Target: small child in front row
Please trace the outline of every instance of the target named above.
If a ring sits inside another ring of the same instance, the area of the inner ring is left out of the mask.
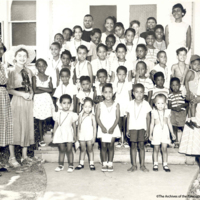
[[[129,102],[127,109],[127,136],[129,136],[131,145],[130,156],[132,167],[127,171],[133,172],[137,170],[136,160],[137,154],[137,148],[139,148],[140,168],[143,172],[147,172],[149,171],[145,166],[145,154],[144,143],[146,139],[147,141],[149,137],[149,133],[150,117],[151,107],[148,102],[144,100],[144,93],[145,89],[143,85],[139,83],[134,85],[133,93],[135,97],[135,99]]]
[[[186,123],[190,128],[195,128],[193,127],[200,128],[200,125],[197,124],[196,113],[196,104],[195,104],[190,101],[197,96],[198,92],[198,83],[200,76],[200,56],[196,55],[193,55],[190,60],[190,65],[191,69],[189,69],[186,75],[185,80],[185,85],[187,93],[187,96],[190,96],[186,98],[189,100],[189,104],[188,117]]]
[[[171,131],[172,139],[175,140],[176,136],[174,135],[172,126],[170,120],[170,109],[166,109],[167,97],[163,94],[157,94],[155,97],[154,102],[156,109],[152,110],[151,117],[150,134],[150,138],[152,145],[154,145],[153,159],[154,161],[153,171],[158,171],[158,154],[160,146],[161,145],[163,157],[163,168],[166,172],[170,172],[170,170],[167,164],[168,157],[167,150],[167,145],[170,144],[170,133]]]
[[[145,76],[145,75],[147,72],[147,66],[145,62],[141,61],[139,61],[136,66],[136,74],[135,78],[132,79],[132,83],[133,85],[139,83],[141,83],[144,87],[145,88],[144,95],[144,99],[150,103],[152,95],[152,91],[154,87],[153,83],[151,79]]]
[[[83,89],[80,89],[76,97],[77,97],[77,113],[81,112],[82,108],[82,107],[84,103],[85,98],[88,97],[92,99],[92,101],[94,97],[94,93],[92,89],[91,81],[89,76],[82,76],[81,75],[80,80],[81,88]]]
[[[72,100],[71,106],[70,109],[72,111],[77,112],[76,103],[76,96],[78,92],[76,86],[69,81],[71,76],[71,73],[69,69],[67,68],[63,68],[62,70],[61,68],[60,75],[61,83],[59,85],[56,89],[54,94],[53,97],[56,98],[56,112],[58,109],[62,109],[62,108],[59,102],[60,101],[60,97],[65,94],[69,94],[71,96]]]
[[[120,130],[118,125],[119,121],[120,113],[120,107],[118,103],[114,102],[112,98],[113,96],[113,89],[112,84],[108,83],[102,87],[102,92],[105,99],[105,100],[97,105],[96,118],[99,127],[98,128],[98,133],[97,138],[101,138],[101,153],[103,165],[102,166],[102,172],[104,172],[109,171],[109,172],[113,171],[114,146],[115,138],[120,138],[121,136]]]
[[[83,111],[79,114],[78,127],[78,132],[77,139],[80,143],[80,161],[79,165],[75,168],[75,170],[79,170],[83,168],[84,168],[84,164],[86,149],[86,144],[87,146],[87,150],[89,158],[90,164],[89,166],[91,171],[95,170],[94,161],[94,157],[93,146],[95,142],[96,136],[96,122],[95,117],[92,113],[93,104],[93,100],[91,98],[87,97],[84,100],[83,107]]]
[[[73,160],[73,152],[72,150],[73,144],[76,140],[76,122],[78,119],[78,115],[70,110],[71,105],[72,103],[72,99],[70,95],[66,94],[65,94],[60,97],[60,102],[62,109],[55,113],[54,117],[55,123],[54,128],[53,143],[54,143],[58,144],[59,148],[59,166],[54,170],[57,172],[64,170],[64,163],[65,153],[67,156],[69,166],[68,168],[68,172],[72,172],[74,171]]]
[[[97,72],[97,76],[96,74],[98,81],[98,82],[93,85],[95,86],[94,93],[94,103],[97,104],[105,100],[104,99],[102,92],[102,89],[103,87],[107,82],[108,75],[106,70],[104,69],[99,69]]]
[[[175,77],[171,79],[171,83],[170,84],[172,93],[169,94],[168,99],[168,108],[171,109],[171,125],[172,123],[174,133],[176,137],[175,145],[174,148],[179,148],[178,137],[177,132],[179,127],[182,131],[183,131],[186,119],[186,108],[188,105],[185,101],[185,97],[183,97],[181,92],[180,89],[180,80],[177,78]]]
[[[127,105],[132,99],[132,85],[130,82],[126,81],[127,73],[127,68],[123,66],[119,66],[116,71],[117,73],[117,78],[118,80],[114,83],[115,97],[116,97],[115,100],[116,103],[119,103],[120,107],[120,117],[119,121],[120,131],[122,132],[123,129],[123,133],[121,138],[116,147],[120,148],[120,147],[124,146],[125,148],[129,148],[126,135],[126,124],[125,126],[126,120],[126,109]]]

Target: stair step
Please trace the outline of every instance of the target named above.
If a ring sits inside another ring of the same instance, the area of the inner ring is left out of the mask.
[[[35,152],[35,156],[40,157],[46,160],[46,162],[58,162],[58,155],[59,153],[57,145],[53,144],[48,145],[50,146],[40,147],[38,148],[40,149],[33,151]],[[195,157],[190,156],[186,156],[183,154],[178,153],[178,149],[170,148],[168,148],[168,163],[171,164],[196,164],[195,159]],[[121,162],[130,163],[130,149],[128,148],[116,148],[115,146],[114,162]],[[148,163],[153,163],[153,157],[152,159],[153,153],[153,148],[149,147],[145,148],[145,162]],[[95,143],[93,148],[94,152],[94,156],[95,162],[100,162],[100,151],[98,148],[98,143]],[[79,162],[79,156],[80,150],[78,149],[75,154],[75,151],[74,154],[74,162]],[[162,163],[161,154],[159,154],[159,158],[157,162]],[[67,158],[65,158],[65,162],[67,162]],[[87,161],[87,157],[86,155],[86,159]]]

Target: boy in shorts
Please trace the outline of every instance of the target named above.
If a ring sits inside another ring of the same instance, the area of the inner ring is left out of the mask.
[[[139,83],[134,85],[133,92],[134,97],[135,95],[135,99],[129,102],[127,109],[127,136],[129,136],[131,145],[130,152],[130,156],[132,167],[127,170],[133,172],[137,170],[136,160],[137,152],[137,144],[139,149],[140,164],[140,168],[143,172],[147,172],[149,171],[145,166],[145,153],[144,142],[149,139],[150,118],[151,107],[149,103],[148,102],[144,100],[144,93],[145,87],[141,84]]]

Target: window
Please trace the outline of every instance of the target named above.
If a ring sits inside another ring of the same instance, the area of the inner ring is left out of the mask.
[[[11,7],[10,26],[10,45],[12,46],[16,46],[22,44],[30,46],[33,46],[35,50],[36,48],[36,0],[26,1],[13,0]]]

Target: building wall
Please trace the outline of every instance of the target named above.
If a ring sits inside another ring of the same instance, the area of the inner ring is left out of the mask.
[[[185,0],[174,1],[166,0],[139,0],[141,1],[131,0],[118,1],[110,0],[55,0],[37,0],[37,36],[36,40],[37,48],[37,57],[47,58],[48,53],[50,45],[53,40],[53,36],[57,33],[62,31],[65,27],[73,28],[74,25],[79,25],[83,26],[83,19],[84,15],[90,13],[90,5],[117,5],[117,21],[120,21],[124,23],[125,28],[129,28],[130,16],[130,5],[136,5],[157,4],[157,22],[165,27],[169,22],[173,20],[171,13],[172,6],[176,3],[180,2],[187,10],[186,16],[182,19],[184,21],[192,26],[193,39],[194,53],[200,54],[200,40],[198,36],[200,33],[200,0],[193,1]],[[10,48],[9,38],[10,36],[9,30],[10,10],[12,0],[0,0],[0,21],[4,21],[4,36],[3,41],[8,48]]]

